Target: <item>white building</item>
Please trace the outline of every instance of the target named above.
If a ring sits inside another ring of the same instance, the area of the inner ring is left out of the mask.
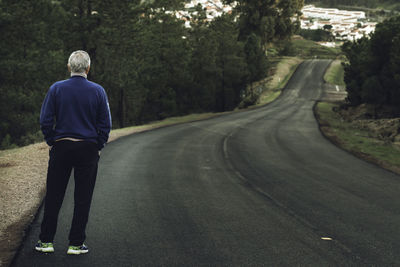
[[[359,11],[353,11],[341,10],[333,8],[328,9],[326,8],[318,8],[313,5],[305,5],[302,10],[303,15],[301,18],[301,28],[314,30],[319,29],[323,29],[325,25],[332,25],[331,33],[339,40],[355,40],[367,36],[375,30],[376,23],[365,23],[362,21],[366,19],[365,12]]]
[[[335,9],[318,8],[313,5],[307,5],[303,7],[302,12],[306,17],[323,19],[334,20],[340,20],[348,18],[364,19],[366,18],[365,13],[366,12],[358,11],[350,11]]]

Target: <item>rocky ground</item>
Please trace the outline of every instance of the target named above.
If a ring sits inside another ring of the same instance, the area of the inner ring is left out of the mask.
[[[326,83],[321,101],[330,102],[335,102],[340,103],[341,108],[335,110],[345,122],[349,122],[356,128],[368,131],[369,137],[375,138],[379,141],[400,146],[400,117],[394,117],[389,115],[394,112],[389,108],[383,109],[384,108],[378,109],[371,105],[365,104],[355,107],[345,106],[345,99],[347,95],[344,87]]]
[[[388,116],[384,114],[379,114],[380,112],[375,110],[374,106],[363,104],[357,107],[349,107],[340,109],[336,111],[340,114],[343,119],[353,124],[357,128],[368,131],[370,137],[372,137],[386,143],[391,143],[395,145],[400,145],[400,117],[392,118],[379,118],[375,119],[374,116],[384,117]]]

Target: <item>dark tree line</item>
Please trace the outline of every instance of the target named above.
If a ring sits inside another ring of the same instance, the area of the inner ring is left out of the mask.
[[[347,87],[348,97],[347,99],[351,105],[358,105],[364,103],[372,104],[378,108],[391,107],[394,116],[400,115],[400,16],[385,21],[377,25],[376,31],[372,34],[370,39],[365,37],[355,42],[348,42],[344,44],[342,48],[349,62],[345,66],[345,82]]]
[[[331,32],[327,29],[320,29],[312,30],[306,29],[301,29],[298,34],[306,39],[311,40],[318,42],[325,41],[334,41],[335,38]]]
[[[0,0],[0,148],[28,144],[41,138],[38,121],[41,104],[50,85],[57,80],[68,78],[66,62],[71,52],[80,49],[88,51],[93,62],[88,78],[104,86],[109,97],[114,128],[140,124],[150,121],[193,112],[220,111],[230,110],[236,107],[240,101],[247,84],[266,76],[268,64],[264,51],[265,43],[288,37],[297,26],[289,19],[301,9],[302,1],[294,0],[269,0],[270,3],[279,3],[273,9],[266,6],[256,8],[269,8],[263,16],[268,16],[268,22],[260,16],[255,28],[246,17],[252,15],[254,8],[250,3],[240,5],[237,13],[222,16],[211,22],[206,22],[204,10],[199,9],[191,28],[185,28],[183,21],[164,11],[182,9],[184,1],[174,0],[145,1],[141,0],[17,0]],[[240,15],[239,21],[235,15]]]

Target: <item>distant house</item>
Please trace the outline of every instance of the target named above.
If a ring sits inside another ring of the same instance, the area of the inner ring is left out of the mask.
[[[197,11],[193,11],[193,9],[199,5],[206,11],[206,20],[211,21],[225,13],[231,14],[234,6],[237,4],[235,2],[231,5],[226,5],[220,0],[193,0],[185,4],[185,11],[178,11],[174,13],[176,17],[185,21],[185,27],[190,28],[190,26],[192,15],[197,15]],[[192,12],[188,11],[192,9]]]

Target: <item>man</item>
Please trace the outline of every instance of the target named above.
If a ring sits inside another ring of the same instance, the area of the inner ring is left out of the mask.
[[[74,169],[75,190],[74,195],[74,211],[72,223],[69,235],[69,243],[68,254],[81,254],[89,251],[84,242],[86,237],[85,233],[97,172],[100,151],[104,146],[108,139],[111,126],[111,119],[107,96],[103,87],[86,79],[90,68],[90,56],[84,51],[79,50],[72,53],[69,58],[67,67],[72,76],[68,79],[54,83],[50,88],[43,103],[40,116],[40,125],[46,141],[51,148],[48,169],[44,213],[39,239],[35,249],[42,252],[54,252],[53,240],[56,232],[58,215],[63,201],[66,189],[72,169]]]

